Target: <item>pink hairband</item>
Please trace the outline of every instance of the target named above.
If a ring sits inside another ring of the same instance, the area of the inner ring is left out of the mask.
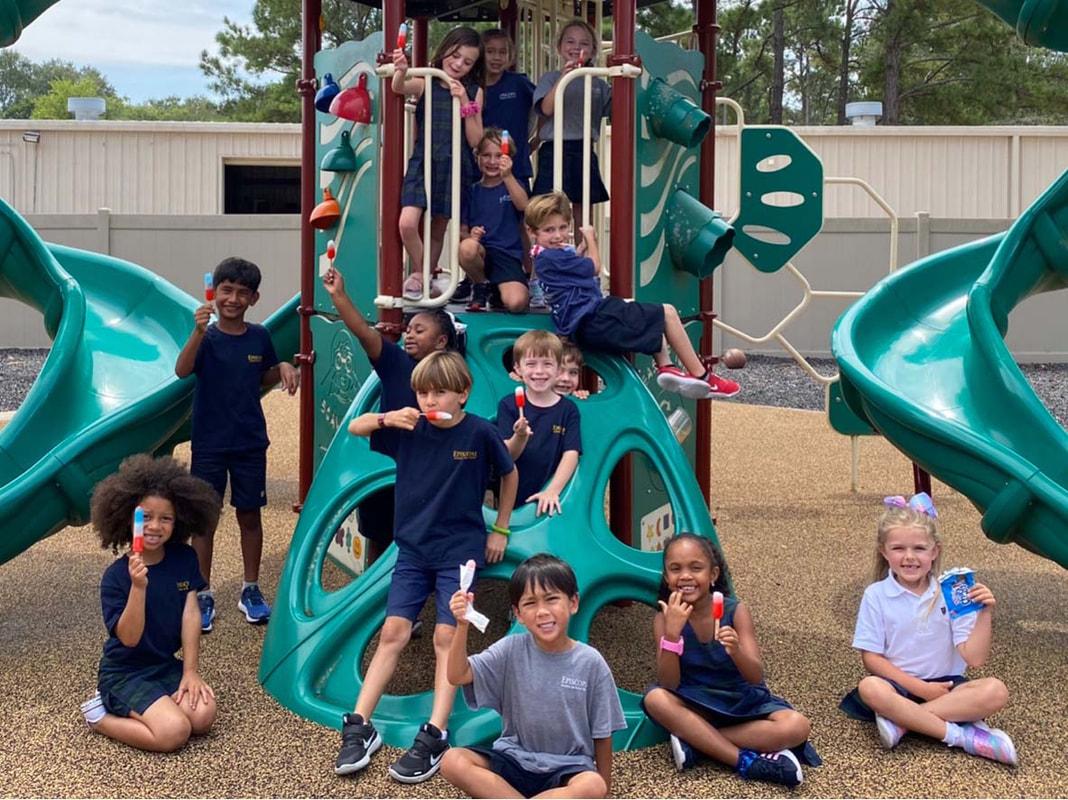
[[[902,495],[891,496],[885,497],[883,501],[884,505],[890,507],[904,508],[908,507],[933,519],[937,519],[938,515],[932,500],[930,496],[925,492],[921,492],[906,500]]]

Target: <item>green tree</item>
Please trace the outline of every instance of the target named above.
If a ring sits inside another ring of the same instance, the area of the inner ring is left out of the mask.
[[[100,76],[84,75],[77,78],[61,78],[51,81],[48,92],[34,98],[31,119],[67,119],[71,116],[67,109],[67,100],[72,97],[103,97],[107,103],[106,118],[120,118],[123,114],[124,100],[115,94],[114,90]]]
[[[29,119],[34,111],[36,100],[51,91],[52,84],[57,81],[68,81],[75,82],[87,78],[94,86],[93,94],[108,97],[117,97],[115,90],[99,71],[91,67],[78,67],[72,63],[56,59],[40,63],[33,62],[21,54],[12,50],[2,50],[0,54],[0,118]],[[64,98],[62,111],[56,118],[66,119],[70,116],[66,111]]]

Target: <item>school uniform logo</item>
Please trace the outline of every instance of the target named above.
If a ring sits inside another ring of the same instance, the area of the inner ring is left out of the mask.
[[[189,581],[183,581],[185,580],[176,582],[176,588],[178,592],[182,593],[190,591],[190,585]]]
[[[247,359],[249,363],[261,363],[263,360],[263,356],[256,354],[248,354]]]
[[[477,460],[480,454],[476,451],[454,450],[453,453],[453,460],[459,461],[470,460]]]
[[[562,676],[561,679],[560,688],[585,692],[587,691],[588,682],[582,679],[566,676]]]
[[[507,91],[505,92],[501,92],[499,96],[499,100],[512,100],[517,99],[517,91]]]
[[[566,426],[558,424],[554,424],[552,427],[552,435],[563,435],[566,431]]]

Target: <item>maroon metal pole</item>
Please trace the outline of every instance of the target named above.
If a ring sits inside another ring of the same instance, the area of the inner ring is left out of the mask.
[[[715,185],[716,93],[719,85],[716,78],[716,45],[718,32],[716,0],[696,0],[696,23],[694,29],[698,39],[698,45],[705,58],[701,87],[702,109],[712,117],[712,125],[701,147],[700,166],[700,201],[709,208],[715,208]],[[696,476],[707,506],[711,507],[711,400],[698,400],[696,412]],[[711,359],[713,349],[713,333],[712,316],[714,297],[713,278],[701,279],[699,301],[702,320],[702,333],[699,352],[703,359]]]
[[[404,169],[403,150],[404,97],[392,91],[389,80],[382,80],[378,97],[381,110],[382,151],[380,169],[381,192],[379,261],[378,272],[380,294],[390,297],[400,297],[402,289],[403,250],[399,234],[400,192]],[[394,45],[397,30],[405,18],[405,0],[387,0],[383,5],[383,20],[386,47]],[[379,328],[385,336],[395,340],[402,331],[403,314],[400,308],[379,309]],[[380,64],[392,63],[392,51],[379,53],[378,60]]]
[[[414,30],[413,34],[413,57],[412,62],[413,66],[424,67],[428,65],[429,27],[429,20],[425,17],[419,17],[414,20],[413,26]]]
[[[312,481],[314,454],[314,352],[309,318],[314,314],[315,251],[314,231],[309,222],[310,215],[316,204],[315,114],[314,99],[316,88],[314,58],[320,46],[320,32],[321,0],[302,0],[302,65],[301,78],[297,82],[297,90],[301,98],[302,139],[301,156],[300,302],[298,312],[300,316],[300,351],[297,356],[301,385],[299,405],[299,460],[298,501],[294,509],[300,511]]]
[[[499,16],[498,14],[500,28],[507,34],[516,47],[518,44],[517,40],[518,18],[518,4],[517,0],[500,0],[499,5]]]
[[[932,488],[931,475],[914,462],[912,465],[913,470],[914,488],[915,493],[925,492],[932,497]]]
[[[610,275],[610,291],[612,295],[632,299],[634,292],[635,224],[635,165],[636,151],[635,108],[635,79],[620,77],[612,80],[611,211],[612,215],[610,256],[613,264]],[[633,466],[630,456],[625,456],[614,469],[610,481],[610,523],[615,536],[628,545],[633,545],[632,500],[633,488]],[[635,51],[636,0],[617,0],[614,5],[613,32],[614,54],[607,60],[610,66],[629,64],[641,65]]]

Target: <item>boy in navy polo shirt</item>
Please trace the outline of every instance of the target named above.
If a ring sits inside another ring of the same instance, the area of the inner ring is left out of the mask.
[[[513,161],[510,156],[501,154],[502,135],[500,129],[485,129],[476,154],[483,179],[469,187],[464,224],[470,231],[460,243],[459,262],[474,285],[474,298],[470,308],[484,307],[491,285],[499,290],[502,304],[508,311],[523,312],[528,303],[527,275],[523,267],[522,214],[529,200],[526,191],[513,174]]]
[[[582,242],[578,249],[570,245],[572,214],[571,203],[563,192],[552,192],[531,199],[525,213],[526,225],[538,251],[533,264],[551,305],[553,321],[558,333],[571,339],[582,348],[623,355],[634,352],[652,355],[657,365],[657,382],[660,387],[696,399],[731,397],[739,391],[738,383],[719,376],[705,367],[695,350],[674,305],[628,301],[614,296],[603,297],[599,279],[601,268],[598,248],[592,225],[581,228]],[[669,346],[686,368],[681,369],[670,361]]]
[[[482,112],[483,126],[509,131],[514,150],[510,154],[514,162],[513,170],[516,178],[529,194],[531,180],[533,176],[529,147],[529,133],[535,86],[525,74],[511,71],[515,57],[515,46],[505,31],[498,28],[484,31],[482,36],[485,58],[484,106]]]
[[[245,322],[245,312],[259,300],[260,270],[254,263],[233,256],[224,260],[214,269],[215,300],[199,306],[194,315],[195,327],[176,361],[175,372],[180,379],[196,374],[192,414],[192,446],[191,473],[211,484],[221,498],[225,491],[229,474],[231,497],[240,531],[244,581],[238,606],[250,624],[266,623],[272,613],[258,585],[263,536],[260,509],[266,505],[266,452],[269,442],[260,397],[262,390],[280,382],[292,396],[299,386],[299,373],[291,364],[279,362],[268,332],[262,325]],[[210,588],[214,530],[193,539],[202,575],[208,585],[198,596],[203,633],[212,631],[215,614],[214,596]],[[209,325],[211,314],[217,314],[217,322]]]
[[[492,424],[463,410],[473,384],[469,370],[458,352],[436,352],[427,356],[415,367],[411,381],[419,406],[362,415],[348,425],[352,434],[371,437],[371,447],[396,460],[397,503],[395,509],[395,540],[398,550],[379,644],[367,669],[353,713],[343,716],[342,745],[334,767],[337,774],[350,774],[363,769],[383,742],[370,721],[425,601],[433,593],[436,602],[434,699],[430,720],[422,725],[411,748],[388,769],[391,776],[402,783],[420,783],[435,775],[448,744],[446,727],[455,696],[446,676],[446,663],[456,623],[449,609],[450,598],[459,588],[459,566],[472,559],[480,566],[502,560],[518,481],[514,464]],[[487,536],[482,501],[492,471],[501,476],[501,495],[495,523]],[[430,412],[445,412],[449,419],[427,418]]]
[[[560,494],[576,470],[581,452],[580,420],[578,408],[573,401],[556,392],[563,347],[559,337],[545,330],[533,330],[519,336],[513,348],[513,365],[524,384],[526,401],[523,415],[519,414],[514,393],[502,398],[498,405],[497,422],[498,431],[519,471],[518,502],[537,502],[537,515],[561,512]]]

